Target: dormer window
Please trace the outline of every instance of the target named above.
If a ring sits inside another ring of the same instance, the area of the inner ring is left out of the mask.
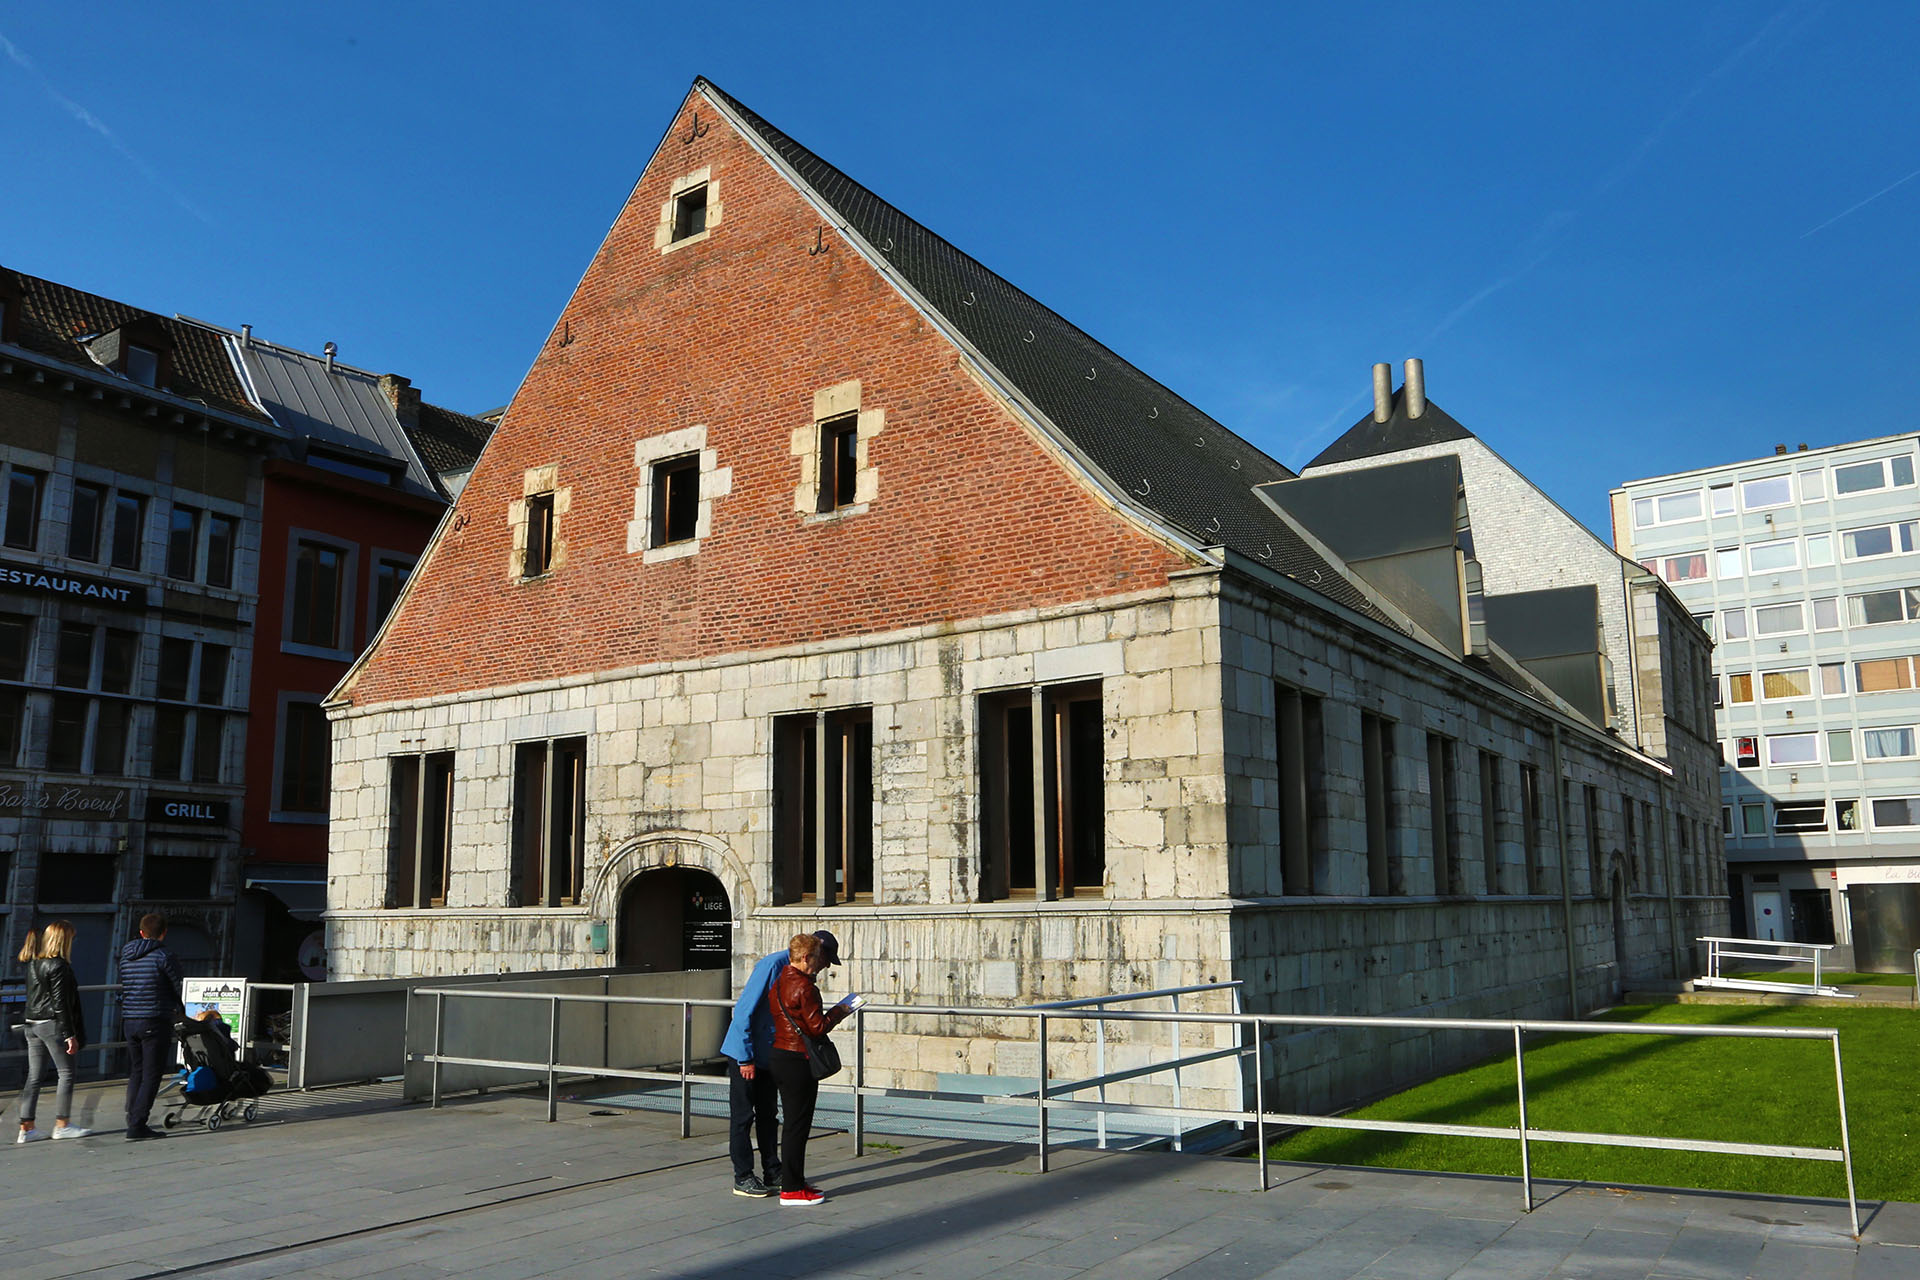
[[[157,387],[159,379],[159,355],[153,349],[129,343],[126,349],[124,371],[129,380],[150,387]]]
[[[703,184],[674,198],[672,241],[679,242],[706,231],[708,196],[707,185]]]

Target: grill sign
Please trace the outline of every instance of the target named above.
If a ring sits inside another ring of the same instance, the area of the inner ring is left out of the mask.
[[[146,805],[146,818],[148,822],[176,825],[227,826],[229,807],[227,801],[198,799],[174,796],[149,796]]]
[[[0,588],[50,596],[62,599],[128,607],[146,607],[145,589],[94,577],[49,570],[40,567],[0,559]]]

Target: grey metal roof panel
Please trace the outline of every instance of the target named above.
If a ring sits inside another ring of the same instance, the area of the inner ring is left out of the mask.
[[[1343,605],[1386,622],[1371,602],[1258,500],[1252,486],[1293,477],[1291,471],[1062,317],[805,148],[715,85],[702,78],[696,86],[745,123],[764,145],[788,165],[811,192],[879,253],[895,272],[1048,418],[1115,487],[1201,543],[1227,546],[1304,582]]]
[[[1391,416],[1386,423],[1375,422],[1371,411],[1306,465],[1309,470],[1316,467],[1387,455],[1446,441],[1474,438],[1473,433],[1428,399],[1425,409],[1417,419],[1406,415],[1404,388],[1395,392]]]
[[[325,359],[256,339],[235,338],[229,340],[244,364],[255,394],[276,422],[311,444],[389,459],[405,465],[401,489],[418,494],[439,497],[439,487],[413,447],[376,375],[336,362],[330,370]]]

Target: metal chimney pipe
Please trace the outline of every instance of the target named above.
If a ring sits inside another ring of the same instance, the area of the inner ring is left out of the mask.
[[[1390,419],[1392,408],[1392,375],[1391,366],[1385,362],[1379,362],[1372,365],[1374,408],[1373,420],[1377,423],[1385,423]]]
[[[250,346],[251,342],[251,324],[243,324],[241,330],[241,343],[243,347]]]
[[[328,341],[323,345],[323,352],[325,359],[325,368],[330,373],[334,371],[335,359],[337,352],[337,346],[334,342]]]
[[[1404,362],[1405,376],[1403,389],[1408,419],[1416,419],[1424,413],[1426,406],[1424,387],[1423,362],[1416,358],[1409,358]]]

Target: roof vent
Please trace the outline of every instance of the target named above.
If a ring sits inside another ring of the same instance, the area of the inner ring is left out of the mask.
[[[1372,367],[1374,408],[1373,420],[1377,423],[1385,423],[1390,419],[1392,408],[1392,375],[1391,366],[1385,362],[1377,362]]]
[[[249,324],[243,324],[241,328],[240,337],[241,344],[243,348],[250,347],[252,335],[251,332],[252,326]]]
[[[337,352],[337,345],[331,341],[327,341],[323,347],[323,352],[326,370],[330,373],[335,370],[335,359]]]
[[[1803,442],[1798,444],[1797,448],[1799,452],[1807,452],[1809,447],[1807,443]]]
[[[1405,379],[1403,389],[1408,419],[1417,419],[1425,413],[1426,405],[1424,386],[1423,361],[1416,358],[1408,358],[1405,362]]]
[[[1777,443],[1774,451],[1776,456],[1781,456],[1785,455],[1789,452],[1787,446],[1783,443]]]

